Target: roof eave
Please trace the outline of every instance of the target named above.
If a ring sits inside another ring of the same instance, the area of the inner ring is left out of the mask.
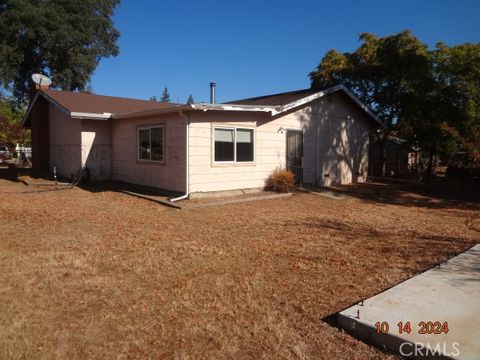
[[[69,113],[71,117],[71,118],[82,119],[104,120],[108,120],[112,118],[112,114],[110,113],[96,113],[76,112],[71,112]]]
[[[225,104],[219,104],[201,103],[196,104],[192,104],[192,110],[213,111],[236,111],[259,112],[275,112],[277,108],[276,106],[256,105],[247,105]]]
[[[195,103],[195,104],[178,105],[161,109],[150,110],[146,111],[133,112],[118,114],[113,114],[112,118],[117,119],[125,119],[145,117],[183,111],[226,111],[265,112],[269,112],[273,113],[276,111],[276,107],[270,106],[239,105],[224,104]]]
[[[112,114],[112,119],[124,119],[139,118],[157,115],[177,112],[180,111],[190,110],[192,105],[188,104],[186,105],[177,105],[160,109],[148,110],[142,111],[138,111],[116,114]]]
[[[316,100],[328,94],[333,93],[338,91],[342,91],[348,96],[364,111],[379,125],[383,128],[385,128],[385,124],[364,104],[345,86],[342,84],[340,84],[318,92],[300,99],[284,105],[280,106],[277,112],[273,115],[277,115],[288,111],[306,104]]]
[[[25,114],[23,118],[22,119],[21,124],[20,122],[21,127],[26,127],[26,125],[25,125],[34,105],[37,100],[37,99],[39,96],[40,92],[37,92],[29,105]]]
[[[28,108],[26,113],[21,122],[21,126],[24,127],[28,119],[33,108],[38,100],[39,97],[41,96],[50,102],[57,108],[64,113],[68,115],[71,115],[71,111],[56,101],[50,96],[41,90],[39,90],[35,95]]]
[[[377,117],[373,111],[356,97],[352,92],[350,92],[352,91],[342,84],[338,86],[353,100],[382,128],[386,128],[386,126],[384,122]]]
[[[111,119],[113,114],[109,113],[100,113],[78,112],[73,112],[66,108],[60,104],[47,94],[39,90],[35,95],[31,103],[28,108],[26,113],[21,122],[21,126],[24,127],[26,126],[26,123],[35,104],[40,96],[44,97],[44,98],[52,103],[57,108],[64,113],[72,118],[79,119],[105,120]]]
[[[386,127],[384,123],[344,85],[340,84],[304,97],[300,99],[284,105],[271,106],[263,105],[216,104],[204,103],[176,105],[163,108],[143,111],[137,111],[117,114],[105,113],[72,112],[60,104],[47,94],[41,91],[37,92],[28,109],[26,114],[22,120],[21,125],[25,126],[32,109],[40,95],[52,103],[60,110],[73,118],[82,119],[107,120],[112,119],[118,119],[139,118],[182,111],[210,111],[253,112],[261,112],[270,113],[272,117],[281,114],[311,102],[331,93],[342,91],[350,98],[378,124],[382,128]]]

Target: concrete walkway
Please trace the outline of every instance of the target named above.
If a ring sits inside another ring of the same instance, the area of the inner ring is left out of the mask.
[[[326,188],[314,187],[299,187],[298,189],[305,192],[316,195],[322,196],[330,199],[337,200],[342,200],[351,199],[351,197],[349,196],[334,190]]]
[[[179,209],[192,209],[225,205],[232,204],[265,200],[271,200],[284,198],[292,196],[292,193],[283,193],[243,197],[239,196],[234,196],[221,199],[211,198],[212,199],[205,198],[204,201],[196,203],[189,203],[189,200],[184,200],[177,202],[172,202],[167,199],[169,197],[157,195],[148,195],[130,191],[124,190],[122,192],[126,194],[148,200],[166,206]]]
[[[427,347],[432,349],[437,358],[475,360],[480,359],[480,243],[472,248],[453,258],[388,290],[349,308],[338,314],[339,325],[354,336],[366,342],[406,357],[420,358],[427,353]],[[440,334],[420,334],[422,320],[425,324],[439,322],[442,326],[448,322],[448,334],[438,326],[426,327],[425,331],[440,330]],[[389,324],[389,331],[385,334],[377,334],[376,322]],[[405,324],[410,321],[411,333],[403,331],[401,335],[397,323]]]

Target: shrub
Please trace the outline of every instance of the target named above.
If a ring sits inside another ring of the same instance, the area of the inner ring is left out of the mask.
[[[279,192],[284,193],[288,192],[292,189],[295,179],[295,175],[291,172],[287,170],[279,169],[275,169],[269,176],[266,180],[265,185],[265,190]]]

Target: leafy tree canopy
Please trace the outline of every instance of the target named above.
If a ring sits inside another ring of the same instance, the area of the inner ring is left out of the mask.
[[[30,130],[27,129],[20,126],[21,120],[24,114],[24,109],[16,107],[15,105],[0,96],[0,145],[9,145],[13,146],[17,143],[22,144],[28,144],[30,141]]]
[[[120,33],[115,29],[111,17],[120,0],[0,0],[0,70],[0,86],[11,92],[18,102],[26,102],[28,90],[25,82],[30,82],[32,73],[44,73],[52,78],[54,87],[69,90],[83,90],[88,84],[91,76],[102,57],[117,56],[119,50],[116,42]]]
[[[456,46],[449,47],[440,42],[433,53],[435,68],[436,80],[439,85],[438,103],[442,106],[442,129],[455,141],[460,151],[464,151],[469,157],[468,161],[480,164],[480,44],[474,44],[468,43]]]
[[[421,147],[422,151],[428,155],[431,164],[433,158],[438,155],[448,157],[462,149],[468,151],[470,159],[477,159],[480,146],[480,110],[480,44],[466,44],[450,47],[440,43],[432,51],[409,31],[404,31],[397,34],[381,37],[366,33],[360,36],[361,46],[352,53],[342,53],[332,50],[327,53],[315,70],[310,73],[312,89],[321,89],[341,83],[348,87],[383,120],[387,127],[379,136],[379,143],[383,142],[386,136],[394,129],[413,144]]]
[[[340,53],[334,50],[328,52],[314,71],[310,73],[313,89],[321,89],[342,83],[355,93],[363,102],[372,108],[387,126],[396,122],[404,109],[401,105],[410,99],[419,89],[430,85],[432,75],[431,58],[426,45],[421,42],[408,31],[397,34],[380,38],[372,34],[366,33],[360,35],[361,46],[354,53]]]

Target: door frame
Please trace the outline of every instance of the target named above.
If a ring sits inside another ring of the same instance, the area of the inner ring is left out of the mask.
[[[286,170],[289,170],[289,158],[288,154],[289,152],[289,147],[288,143],[289,133],[296,133],[300,134],[301,138],[301,155],[299,161],[300,162],[299,167],[299,179],[296,179],[295,183],[298,184],[303,184],[303,177],[304,149],[304,134],[302,129],[295,129],[291,128],[293,129],[286,129],[285,144],[285,160]],[[293,174],[297,175],[295,172]]]

